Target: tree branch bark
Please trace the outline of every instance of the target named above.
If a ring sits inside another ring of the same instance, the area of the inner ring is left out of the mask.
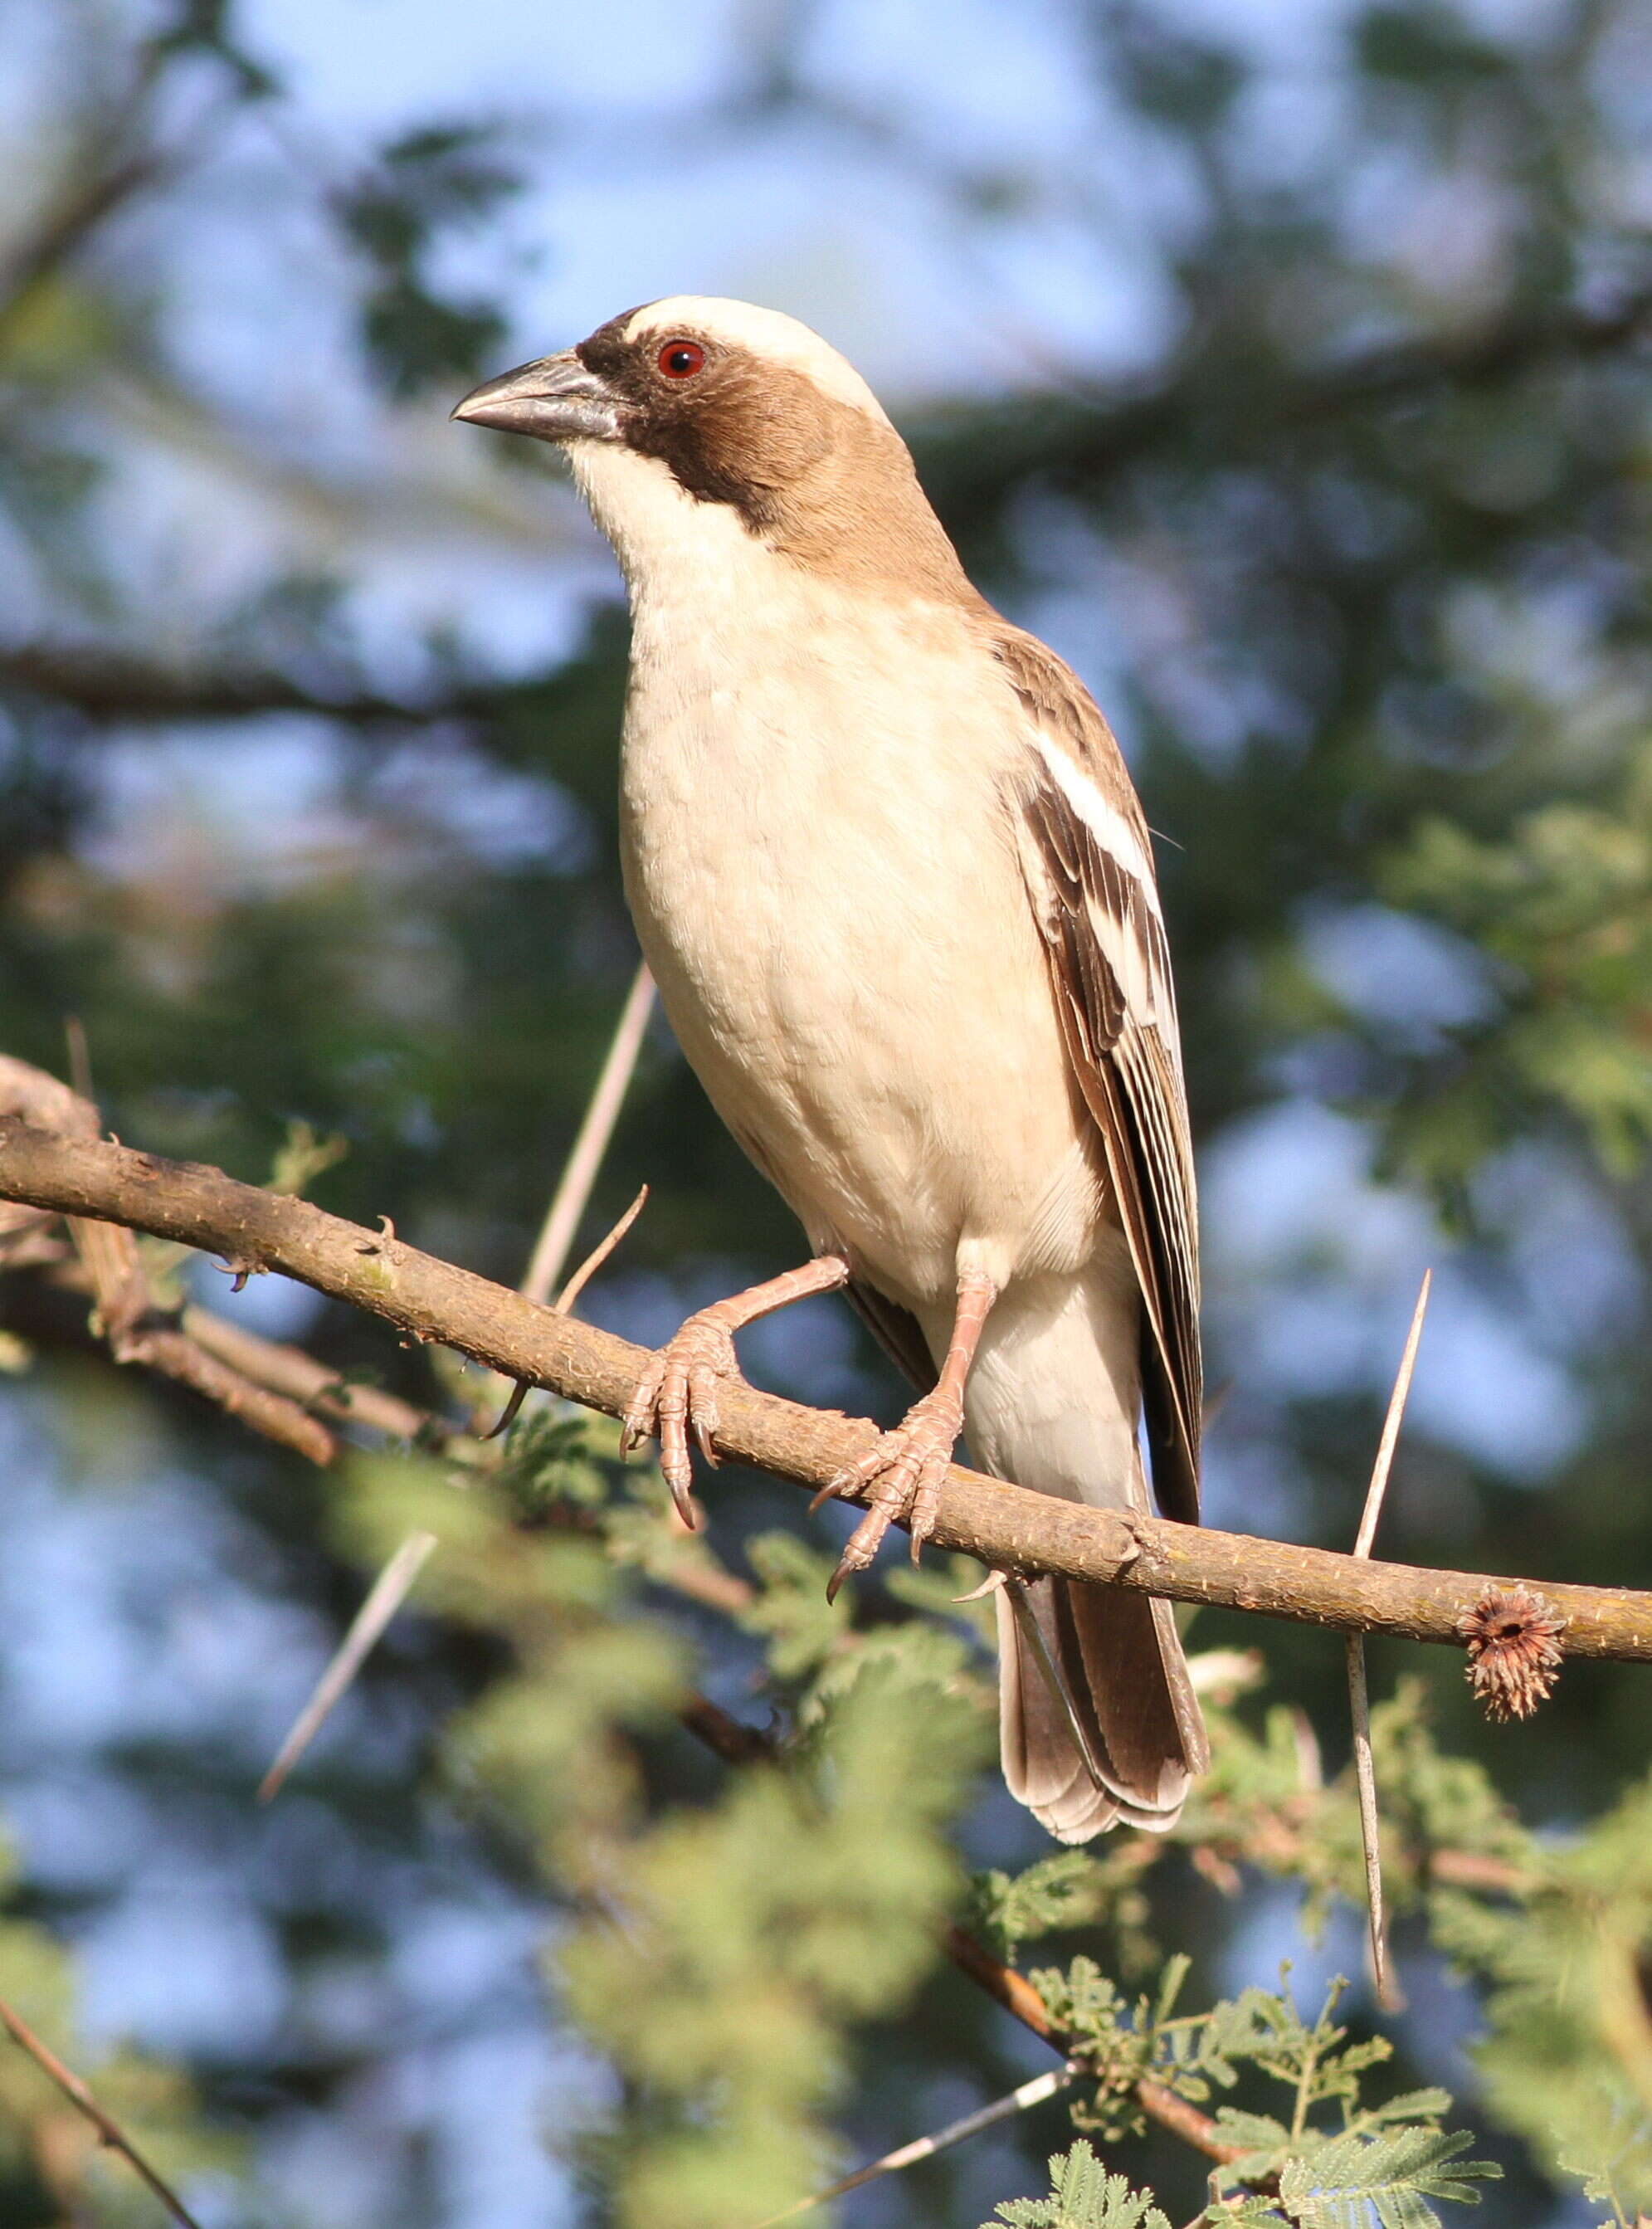
[[[646,1358],[644,1350],[405,1244],[389,1229],[373,1233],[300,1200],[241,1184],[211,1166],[175,1162],[109,1143],[61,1137],[12,1117],[0,1119],[0,1198],[65,1215],[120,1224],[216,1254],[237,1269],[276,1270],[376,1314],[421,1341],[441,1341],[495,1369],[614,1416],[622,1413]],[[1511,1584],[1511,1577],[1426,1570],[1069,1504],[954,1466],[948,1472],[934,1538],[994,1567],[1078,1577],[1193,1603],[1213,1603],[1347,1631],[1373,1631],[1462,1647],[1456,1622],[1493,1587]],[[723,1397],[718,1451],[816,1491],[871,1442],[876,1426],[731,1385]],[[1652,1595],[1629,1590],[1542,1583],[1540,1590],[1564,1625],[1567,1654],[1652,1661]]]

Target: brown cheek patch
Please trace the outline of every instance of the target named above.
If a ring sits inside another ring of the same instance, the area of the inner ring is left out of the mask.
[[[656,379],[629,433],[633,446],[665,461],[685,491],[699,499],[730,504],[754,533],[765,530],[785,490],[796,485],[830,449],[833,437],[829,403],[807,380],[730,350],[713,354],[704,373],[674,389]]]
[[[981,605],[917,482],[908,451],[893,430],[865,411],[824,394],[806,374],[723,350],[700,376],[669,392],[658,379],[627,429],[631,445],[665,461],[689,495],[733,508],[749,530],[773,549],[825,576],[916,597]]]

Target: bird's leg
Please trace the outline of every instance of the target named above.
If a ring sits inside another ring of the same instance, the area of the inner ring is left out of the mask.
[[[806,1297],[842,1288],[851,1275],[848,1260],[839,1253],[825,1253],[804,1265],[725,1299],[689,1317],[663,1348],[652,1356],[630,1400],[621,1427],[620,1451],[627,1454],[640,1440],[656,1436],[660,1441],[662,1469],[680,1515],[691,1529],[694,1524],[689,1434],[709,1464],[717,1461],[713,1442],[718,1425],[718,1386],[741,1378],[732,1334],[751,1322]]]
[[[963,1424],[962,1393],[985,1322],[997,1294],[993,1283],[980,1272],[967,1272],[960,1277],[951,1340],[935,1389],[915,1404],[897,1429],[884,1434],[865,1455],[838,1474],[811,1506],[817,1507],[828,1498],[871,1488],[871,1506],[848,1541],[826,1591],[830,1601],[849,1573],[870,1566],[891,1522],[901,1519],[910,1526],[913,1564],[918,1563],[922,1545],[933,1528],[941,1486]]]

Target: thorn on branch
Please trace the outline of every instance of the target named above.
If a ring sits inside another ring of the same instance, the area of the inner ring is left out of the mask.
[[[1494,1722],[1528,1718],[1552,1692],[1564,1656],[1559,1639],[1566,1623],[1539,1594],[1520,1588],[1490,1590],[1456,1624],[1468,1648],[1468,1681]]]
[[[1403,2010],[1405,2001],[1392,1977],[1388,1959],[1381,1866],[1379,1803],[1372,1744],[1369,1697],[1363,1633],[1347,1635],[1346,1651],[1356,1783],[1367,1893],[1371,1967],[1379,2001],[1386,2011]],[[1356,1559],[1370,1558],[1411,1382],[1431,1287],[1431,1270],[1425,1270],[1387,1410],[1353,1551]]]
[[[274,1797],[319,1729],[348,1688],[389,1621],[399,1609],[427,1560],[438,1544],[436,1536],[421,1529],[408,1536],[360,1606],[337,1651],[329,1662],[256,1791],[258,1802],[266,1804]]]
[[[646,964],[639,964],[603,1063],[520,1288],[526,1297],[543,1306],[549,1301],[588,1201],[630,1085],[653,1005],[655,990]]]
[[[765,2219],[757,2229],[771,2229],[884,2175],[920,2162],[1000,2122],[1047,2100],[1070,2085],[1079,2070],[1075,2062],[1070,2061],[1024,2083],[1012,2092],[933,2133],[907,2143]]]
[[[975,1587],[960,1596],[951,1598],[954,1604],[959,1606],[977,1603],[997,1592],[1010,1583],[1010,1575],[1003,1570],[995,1568],[989,1571],[984,1579]]]
[[[552,1314],[567,1314],[592,1276],[605,1264],[631,1229],[649,1197],[649,1186],[645,1183],[618,1221],[579,1265],[553,1303]],[[522,1378],[517,1381],[499,1420],[490,1429],[477,1436],[485,1442],[502,1437],[518,1415],[534,1381]]]

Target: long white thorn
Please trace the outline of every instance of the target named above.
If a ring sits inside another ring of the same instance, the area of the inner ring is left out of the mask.
[[[1372,1973],[1379,2003],[1388,2011],[1402,2009],[1404,2000],[1392,1978],[1388,1959],[1380,1854],[1379,1808],[1372,1748],[1369,1695],[1363,1634],[1354,1633],[1347,1636],[1347,1661],[1355,1770],[1367,1898]],[[1353,1554],[1364,1559],[1370,1557],[1411,1382],[1431,1286],[1431,1272],[1425,1271],[1389,1404]]]

